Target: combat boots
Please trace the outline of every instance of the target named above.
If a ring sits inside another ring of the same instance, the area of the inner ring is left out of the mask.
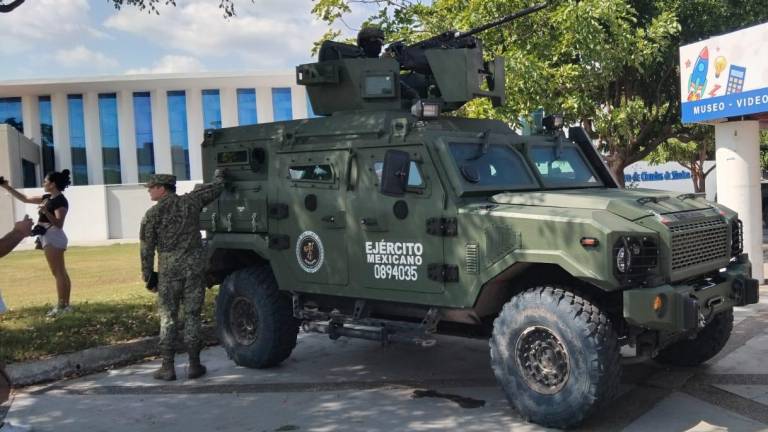
[[[190,379],[195,379],[200,377],[206,374],[207,370],[205,366],[201,364],[200,359],[200,351],[189,351],[189,365],[187,373],[187,377]]]
[[[155,371],[153,375],[154,379],[160,380],[171,381],[176,380],[175,368],[174,363],[174,359],[173,355],[169,356],[164,356],[163,359],[161,368]]]

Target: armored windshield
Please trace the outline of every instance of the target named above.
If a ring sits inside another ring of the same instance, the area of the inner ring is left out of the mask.
[[[518,190],[538,190],[595,187],[604,187],[604,184],[579,148],[569,143],[558,144],[549,142],[545,144],[538,143],[528,146],[518,147],[510,145],[473,143],[449,143],[450,152],[463,184],[462,189],[466,192],[488,192]]]
[[[452,156],[459,171],[465,182],[471,185],[474,190],[513,190],[537,188],[538,184],[528,167],[523,157],[517,150],[510,146],[491,145],[483,148],[482,144],[472,143],[452,143],[449,147]]]
[[[603,186],[603,184],[597,177],[577,147],[573,146],[532,146],[529,151],[529,156],[541,178],[545,188],[582,187]]]

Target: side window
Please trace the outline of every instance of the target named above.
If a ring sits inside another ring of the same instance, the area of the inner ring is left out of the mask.
[[[418,164],[414,161],[410,161],[410,165],[408,183],[408,188],[418,188],[422,189],[426,187],[425,186],[422,174]],[[383,161],[374,161],[374,170],[379,182],[381,181],[382,172],[383,168]]]
[[[333,181],[333,176],[331,166],[326,164],[317,164],[315,165],[302,165],[290,166],[288,171],[289,179],[293,180],[310,181]]]

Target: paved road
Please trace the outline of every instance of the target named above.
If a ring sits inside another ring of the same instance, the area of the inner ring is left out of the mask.
[[[293,356],[282,366],[271,370],[252,370],[235,367],[218,346],[202,353],[210,374],[196,382],[182,380],[164,385],[152,380],[151,371],[159,366],[157,360],[86,377],[28,389],[16,394],[6,414],[8,420],[33,426],[36,431],[301,431],[329,432],[366,431],[540,431],[544,428],[523,422],[506,402],[489,369],[487,341],[442,337],[434,348],[403,346],[382,347],[368,341],[348,340],[329,341],[324,335],[302,335]],[[760,305],[737,309],[737,325],[727,348],[704,368],[670,369],[651,363],[625,366],[621,396],[583,426],[584,431],[763,431],[768,429],[768,290]],[[184,376],[185,359],[180,356],[177,363],[180,376]]]

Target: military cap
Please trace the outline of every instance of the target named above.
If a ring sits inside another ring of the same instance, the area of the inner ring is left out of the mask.
[[[149,181],[145,185],[147,188],[155,186],[166,185],[171,186],[175,186],[176,180],[176,176],[169,174],[154,174],[150,176]]]

